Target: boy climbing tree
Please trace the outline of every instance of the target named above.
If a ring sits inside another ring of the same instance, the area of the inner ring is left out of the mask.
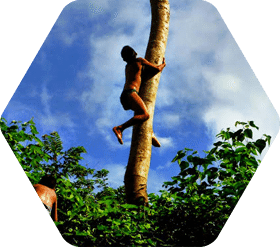
[[[134,125],[141,123],[149,119],[149,114],[146,105],[138,94],[140,88],[141,82],[141,78],[144,65],[156,71],[156,73],[161,72],[166,65],[164,57],[162,64],[157,66],[151,63],[145,59],[140,57],[137,58],[137,53],[129,46],[124,46],[121,52],[122,59],[127,63],[125,70],[125,75],[126,79],[123,91],[121,95],[120,100],[124,110],[133,110],[135,114],[131,119],[121,125],[114,127],[113,130],[120,144],[123,144],[122,136],[122,132],[127,128]],[[152,137],[152,145],[156,147],[160,147],[160,144],[153,132]]]

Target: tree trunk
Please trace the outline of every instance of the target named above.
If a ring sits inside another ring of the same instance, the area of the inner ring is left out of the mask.
[[[160,76],[161,72],[155,75],[150,71],[146,71],[142,77],[142,81],[139,94],[146,105],[150,116],[150,118],[142,124],[136,125],[133,128],[133,132],[130,153],[127,167],[125,175],[125,187],[127,203],[134,204],[147,204],[148,200],[147,191],[147,182],[151,156],[153,125],[153,119],[156,97]],[[168,0],[150,0],[152,16],[150,36],[146,52],[145,58],[154,64],[158,65],[162,63],[165,52],[167,42],[170,14],[170,9]]]

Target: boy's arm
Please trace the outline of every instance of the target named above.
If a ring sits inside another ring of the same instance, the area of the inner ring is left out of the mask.
[[[51,214],[52,219],[57,222],[58,221],[57,212],[57,198],[53,206],[53,208]]]
[[[141,61],[142,65],[146,65],[155,69],[159,71],[157,72],[161,72],[166,65],[165,62],[165,58],[163,58],[163,61],[161,65],[158,65],[158,66],[151,63],[145,59],[143,58],[137,58]]]

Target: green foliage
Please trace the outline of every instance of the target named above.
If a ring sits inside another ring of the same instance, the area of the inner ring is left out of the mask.
[[[44,172],[41,162],[44,161],[48,162],[50,156],[42,150],[44,145],[42,141],[36,136],[38,133],[32,118],[30,121],[23,123],[20,121],[12,121],[8,127],[7,122],[4,118],[0,118],[0,125],[2,133],[15,155],[19,162],[23,168],[26,174],[32,183],[39,181],[39,180]]]
[[[99,171],[80,165],[81,155],[87,151],[81,146],[64,151],[62,142],[57,132],[42,136],[42,140],[35,136],[38,134],[33,120],[23,123],[19,121],[12,121],[8,127],[6,119],[0,119],[0,125],[2,132],[30,180],[34,185],[46,173],[52,174],[57,178],[58,214],[59,221],[56,225],[66,241],[75,246],[137,246],[141,245],[152,246],[204,246],[214,242],[255,172],[260,162],[258,158],[266,146],[272,140],[270,136],[264,134],[262,139],[253,140],[253,128],[258,129],[253,121],[245,122],[236,122],[236,126],[241,125],[242,128],[236,131],[232,131],[228,128],[220,132],[217,136],[219,140],[214,143],[211,151],[204,151],[204,157],[199,157],[198,152],[188,148],[178,151],[172,162],[177,163],[180,168],[179,174],[163,184],[164,189],[159,194],[149,193],[149,207],[131,205],[125,203],[125,193],[123,185],[115,190],[108,186],[107,178],[109,171],[103,169]]]
[[[209,244],[215,240],[237,203],[255,172],[260,162],[257,159],[271,139],[269,135],[264,135],[264,139],[260,139],[253,141],[253,133],[250,127],[259,128],[251,121],[247,123],[241,122],[236,122],[236,126],[241,124],[242,128],[234,132],[230,131],[230,128],[221,131],[217,136],[220,140],[213,144],[213,148],[209,151],[205,152],[205,157],[201,158],[192,149],[185,149],[178,152],[173,161],[178,163],[181,171],[178,176],[172,177],[172,181],[163,183],[170,193],[173,211],[159,224],[159,228],[173,229],[177,229],[175,234],[163,232],[162,236],[168,236],[165,241],[171,244],[184,245],[188,238],[188,245],[197,245],[201,246]]]

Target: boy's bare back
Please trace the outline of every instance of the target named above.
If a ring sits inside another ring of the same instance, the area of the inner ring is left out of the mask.
[[[38,195],[41,199],[44,204],[48,206],[52,207],[52,205],[56,202],[57,198],[55,191],[55,190],[48,187],[44,185],[39,184],[35,184],[34,187]]]

